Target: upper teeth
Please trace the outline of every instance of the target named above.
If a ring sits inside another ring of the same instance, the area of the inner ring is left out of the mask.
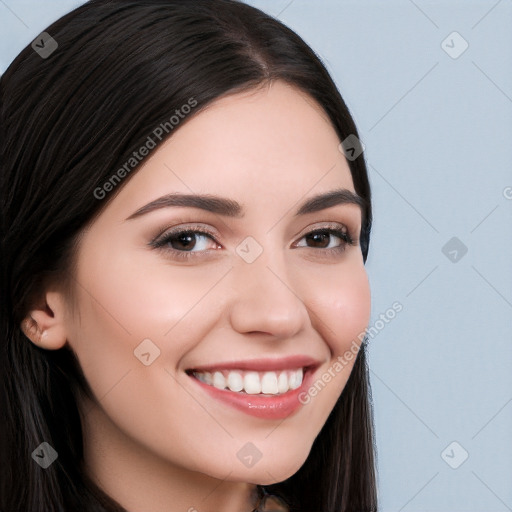
[[[206,384],[211,385],[219,389],[228,389],[232,391],[239,392],[244,391],[248,394],[257,394],[262,393],[275,395],[284,393],[291,389],[297,389],[302,383],[304,369],[300,368],[295,370],[269,371],[263,372],[236,370],[226,370],[210,372],[200,372],[194,371],[193,375]]]

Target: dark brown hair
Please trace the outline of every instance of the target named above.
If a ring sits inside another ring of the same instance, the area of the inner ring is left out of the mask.
[[[103,187],[158,126],[194,97],[194,115],[224,94],[247,90],[280,79],[303,90],[318,102],[329,118],[341,141],[357,133],[352,117],[322,62],[300,37],[277,20],[252,7],[233,0],[91,0],[58,20],[45,30],[59,46],[45,59],[28,44],[0,78],[0,210],[0,253],[2,289],[0,311],[1,385],[6,414],[0,432],[3,443],[0,507],[9,512],[59,512],[75,510],[90,512],[118,512],[124,509],[93,484],[84,472],[82,436],[78,399],[85,395],[94,399],[74,354],[68,349],[45,351],[27,340],[19,327],[33,299],[50,279],[70,273],[75,244],[83,228],[94,219],[137,170],[137,165],[106,197],[99,199],[94,191]],[[369,512],[377,510],[374,435],[365,342],[363,342],[348,382],[301,469],[287,480],[264,488],[283,498],[294,512]],[[360,247],[366,263],[372,219],[370,189],[363,155],[348,162],[356,192],[365,201]],[[58,459],[45,471],[32,461],[31,452],[44,440],[58,451]],[[171,128],[157,145],[173,135]]]

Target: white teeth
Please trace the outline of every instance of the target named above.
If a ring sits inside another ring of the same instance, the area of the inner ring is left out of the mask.
[[[212,385],[212,377],[211,373],[207,372],[202,372],[204,373],[196,373],[194,374],[198,380],[207,384]]]
[[[209,372],[205,372],[204,374],[204,378],[203,382],[204,382],[209,385],[213,385],[213,377],[211,373]]]
[[[278,382],[277,377],[275,372],[265,372],[261,380],[261,392],[267,394],[278,394]]]
[[[241,374],[237,372],[233,371],[229,372],[228,376],[227,383],[228,388],[232,391],[238,392],[243,390],[244,388],[244,380]]]
[[[300,387],[303,380],[303,368],[293,370],[289,370],[260,372],[237,370],[227,370],[211,372],[193,372],[194,376],[203,383],[210,385],[222,390],[227,389],[236,392],[243,392],[254,395],[259,394],[275,395],[282,394]]]
[[[296,389],[301,386],[302,381],[302,377],[303,373],[301,369],[296,371],[292,372],[290,377],[289,382],[290,389]]]
[[[244,377],[244,389],[247,394],[257,394],[261,393],[261,383],[260,378],[257,372],[248,372]]]
[[[284,371],[280,373],[278,380],[278,392],[281,393],[285,393],[289,388],[288,378],[286,372]]]
[[[213,386],[219,389],[224,389],[226,386],[226,380],[224,376],[221,372],[217,371],[213,373]]]

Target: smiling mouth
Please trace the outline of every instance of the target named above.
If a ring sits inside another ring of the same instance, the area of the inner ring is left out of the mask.
[[[299,388],[303,382],[304,374],[308,371],[310,367],[302,367],[294,369],[287,369],[275,371],[255,371],[236,369],[208,371],[190,370],[185,371],[188,375],[198,380],[207,385],[220,390],[225,390],[237,393],[249,395],[270,396],[278,396]]]

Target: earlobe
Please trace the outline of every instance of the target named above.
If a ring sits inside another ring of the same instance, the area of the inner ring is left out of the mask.
[[[64,318],[64,302],[59,294],[54,292],[47,293],[43,304],[32,309],[21,323],[21,328],[25,335],[36,345],[41,348],[49,350],[57,350],[63,347],[66,343],[67,339]]]

